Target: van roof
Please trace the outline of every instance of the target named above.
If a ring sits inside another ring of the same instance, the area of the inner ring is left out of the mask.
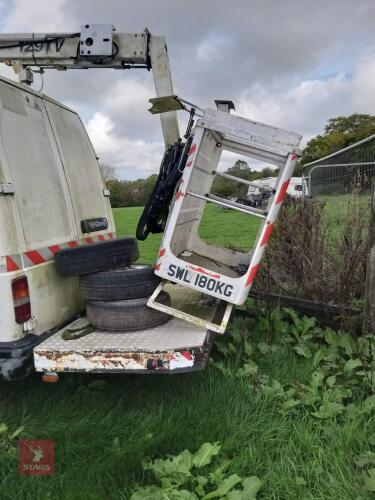
[[[51,102],[75,114],[77,114],[77,112],[60,102],[54,99],[47,95],[32,89],[32,88],[26,85],[22,84],[19,83],[14,80],[1,76],[0,77],[0,82],[3,82],[10,85],[18,88],[24,91],[37,96],[43,99]]]

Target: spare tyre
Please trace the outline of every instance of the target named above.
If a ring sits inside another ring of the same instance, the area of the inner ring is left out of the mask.
[[[136,261],[139,256],[139,252],[136,239],[131,237],[125,237],[112,240],[94,243],[61,250],[55,253],[55,260],[58,271],[62,276],[72,276],[83,275],[111,269],[121,265],[127,266]]]
[[[155,268],[154,266],[142,264],[134,264],[127,267],[121,267],[111,270],[83,276],[80,279],[80,284],[83,295],[86,300],[107,301],[129,300],[148,297],[152,294],[162,279],[154,274]]]
[[[90,324],[96,328],[107,331],[120,331],[124,332],[128,331],[141,330],[155,327],[165,323],[172,317],[167,314],[151,308],[147,307],[147,298],[139,298],[141,299],[116,301],[93,301],[87,303],[87,318]],[[170,299],[168,294],[162,291],[159,296],[160,302],[166,305],[170,305]]]

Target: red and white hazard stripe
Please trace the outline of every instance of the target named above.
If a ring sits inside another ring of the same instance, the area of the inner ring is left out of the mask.
[[[29,250],[19,254],[5,255],[7,256],[0,257],[0,273],[11,272],[39,265],[47,262],[53,260],[55,253],[60,250],[68,248],[72,248],[112,239],[116,236],[111,232],[103,235],[87,237],[79,240],[75,240],[46,247],[33,250]]]
[[[277,189],[261,234],[253,254],[249,269],[246,275],[246,287],[250,287],[252,284],[260,267],[260,263],[276,222],[281,205],[286,195],[290,180],[294,170],[295,164],[298,158],[298,154],[292,153],[289,156]]]
[[[191,145],[191,146],[188,153],[188,160],[185,166],[186,167],[191,167],[193,163],[196,151],[197,151],[197,146],[195,143]]]

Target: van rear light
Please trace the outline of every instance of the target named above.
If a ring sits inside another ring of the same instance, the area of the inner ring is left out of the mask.
[[[27,278],[25,275],[12,281],[12,290],[14,307],[15,317],[15,321],[20,324],[21,324],[31,319],[31,308],[29,290]]]

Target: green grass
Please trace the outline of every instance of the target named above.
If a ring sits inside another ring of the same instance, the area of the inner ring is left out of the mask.
[[[332,196],[321,197],[317,196],[315,199],[318,201],[321,201],[325,203],[325,213],[327,218],[327,222],[333,225],[342,223],[346,218],[348,213],[348,209],[350,206],[359,208],[362,207],[369,211],[371,199],[368,195],[361,196],[347,195],[334,195]]]
[[[261,219],[256,217],[241,213],[223,209],[217,206],[208,204],[205,211],[199,230],[199,236],[208,243],[215,244],[221,246],[228,246],[243,250],[249,250],[256,238],[261,221]],[[119,235],[135,235],[137,223],[142,212],[142,208],[138,207],[130,208],[118,208],[113,210],[116,227]],[[139,242],[140,256],[139,261],[146,263],[155,263],[161,240],[161,235],[155,235],[149,235],[145,242]]]
[[[17,460],[0,449],[1,499],[127,499],[135,485],[144,481],[141,464],[145,457],[163,457],[169,453],[176,454],[186,448],[194,451],[205,441],[222,441],[224,453],[233,459],[229,471],[243,475],[258,475],[265,483],[258,498],[275,499],[353,500],[357,498],[360,477],[353,460],[361,453],[369,449],[368,440],[375,430],[373,420],[357,419],[341,424],[333,419],[320,425],[311,417],[303,418],[279,413],[275,405],[252,392],[246,379],[226,379],[211,368],[202,373],[176,376],[68,375],[62,376],[59,385],[44,385],[36,376],[22,382],[2,385],[1,419],[13,429],[22,424],[25,428],[22,438],[52,439],[56,441],[56,473],[54,477],[19,478],[16,470]],[[290,350],[285,349],[268,355],[260,366],[265,373],[283,382],[307,379],[311,371],[311,361],[299,358]],[[107,383],[103,391],[90,391],[86,385],[96,379],[104,379]],[[299,477],[305,478],[307,488],[296,484]]]
[[[195,452],[204,441],[222,441],[224,453],[233,459],[229,470],[242,475],[257,475],[265,482],[258,499],[281,499],[348,500],[372,498],[359,493],[361,477],[354,464],[355,457],[369,449],[369,438],[375,436],[374,419],[362,417],[342,422],[333,419],[320,423],[309,416],[303,418],[279,413],[275,404],[250,390],[247,379],[227,379],[211,367],[202,373],[171,376],[100,375],[67,374],[62,376],[59,384],[43,384],[37,375],[16,383],[1,383],[0,418],[13,431],[20,425],[24,426],[23,438],[56,440],[56,473],[54,477],[20,477],[17,472],[17,457],[4,447],[0,448],[0,499],[18,499],[43,500],[128,499],[135,485],[146,480],[141,464],[146,457],[163,457],[170,453],[175,454],[186,448]],[[311,362],[297,356],[291,349],[283,348],[263,356],[259,364],[263,372],[283,383],[308,379],[312,371]],[[207,239],[214,238],[219,224],[228,224],[228,229],[243,238],[242,243],[248,245],[247,239],[254,227],[243,234],[240,219],[231,222],[227,211],[214,210],[203,224],[202,232]],[[114,212],[119,234],[133,234],[140,209],[119,209]],[[141,244],[141,260],[154,261],[161,237],[155,236]],[[87,384],[98,379],[107,381],[103,390],[91,390]],[[300,476],[306,481],[307,487],[297,483]]]
[[[113,213],[118,236],[128,235],[131,236],[135,236],[137,224],[142,212],[143,208],[139,207],[133,207],[129,208],[121,208],[113,209]],[[138,243],[140,254],[139,262],[148,263],[155,263],[160,245],[161,239],[161,234],[150,234],[146,240]]]

